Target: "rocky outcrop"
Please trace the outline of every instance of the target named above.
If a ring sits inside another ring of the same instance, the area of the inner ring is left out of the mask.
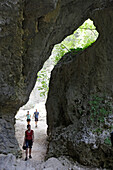
[[[113,94],[113,79],[112,75],[113,69],[113,52],[112,48],[113,40],[112,26],[113,10],[113,3],[110,7],[108,3],[108,7],[104,8],[98,8],[90,12],[90,17],[94,22],[99,32],[99,37],[97,41],[90,47],[84,50],[77,53],[69,53],[64,56],[57,64],[52,72],[50,83],[50,89],[46,105],[47,109],[48,133],[50,137],[50,143],[48,149],[48,155],[51,156],[69,155],[74,159],[85,165],[90,165],[106,168],[113,168],[112,163],[113,150],[110,144],[108,145],[106,144],[106,140],[110,141],[110,132],[113,121],[112,115],[107,115],[105,123],[103,119],[103,124],[99,119],[97,121],[98,113],[92,121],[91,115],[94,111],[91,107],[90,103],[92,96],[96,95],[100,98],[103,98],[102,103],[106,103],[105,106],[107,106],[107,100],[110,99],[109,103],[112,108]],[[103,96],[107,96],[105,100]],[[97,132],[99,128],[101,132]],[[98,106],[100,110],[101,105]],[[108,111],[107,109],[104,110]],[[101,119],[101,117],[98,118]]]
[[[1,147],[0,152],[3,152],[3,148],[6,152],[10,150],[10,145],[13,146],[14,150],[18,153],[17,149],[18,145],[15,138],[13,141],[14,135],[14,117],[20,106],[24,105],[27,101],[36,81],[37,75],[38,70],[42,67],[44,62],[50,54],[45,57],[43,53],[47,42],[48,36],[47,34],[42,32],[38,30],[39,24],[39,18],[45,15],[49,12],[55,9],[57,1],[49,0],[47,3],[45,0],[36,2],[32,1],[12,0],[2,0],[0,3],[0,39],[1,37],[0,46],[0,112],[1,124],[0,122],[1,129],[4,129],[4,123],[2,123],[2,120],[6,122],[7,126],[12,126],[13,128],[5,128],[4,133],[1,133]],[[9,131],[10,131],[12,138],[9,138]],[[2,144],[6,141],[8,145]],[[48,50],[49,43],[47,48]],[[8,142],[8,138],[10,139]]]
[[[0,49],[1,53],[0,72],[0,93],[1,97],[0,102],[0,109],[2,114],[7,112],[14,113],[18,110],[19,107],[27,102],[30,93],[36,81],[37,73],[43,65],[45,61],[49,56],[52,49],[55,44],[59,42],[65,37],[70,34],[82,23],[89,17],[91,12],[101,9],[101,7],[105,8],[107,5],[112,3],[112,1],[103,1],[105,2],[97,1],[91,1],[86,2],[70,0],[64,1],[65,0],[59,1],[48,0],[48,2],[44,1],[38,1],[34,6],[34,1],[23,1],[19,0],[11,1],[2,0],[0,3],[1,14],[0,23],[1,33],[0,31],[1,42]]]
[[[1,131],[0,136],[0,153],[5,153],[3,154],[12,153],[16,155],[16,156],[21,157],[22,155],[22,154],[17,143],[17,141],[15,137],[14,122],[14,114],[13,117],[10,115],[8,116],[3,118],[2,116],[2,120],[0,117],[0,133]]]
[[[29,160],[26,162],[20,159],[16,159],[16,157],[14,155],[10,154],[6,155],[0,154],[0,170],[7,169],[12,169],[19,170],[23,169],[30,170],[38,170],[36,169],[41,170],[67,170],[71,169],[76,170],[85,170],[83,169],[90,170],[98,170],[100,169],[95,169],[82,166],[81,166],[77,163],[73,163],[66,158],[64,157],[62,157],[58,159],[53,157],[44,162],[40,163],[39,163],[37,159],[37,161]]]
[[[69,71],[62,69],[62,74],[60,74],[55,75],[56,79],[57,88],[55,87],[58,91],[53,97],[53,102],[57,112],[53,113],[53,104],[48,101],[48,104],[51,109],[47,108],[50,113],[48,117],[49,133],[53,129],[62,125],[67,126],[74,121],[72,117],[76,120],[76,116],[73,116],[72,108],[72,102],[76,94],[75,86],[77,88],[78,94],[77,99],[81,91],[87,94],[90,81],[90,89],[95,89],[98,82],[98,87],[102,87],[101,92],[107,87],[106,91],[110,93],[112,90],[111,84],[112,80],[111,71],[112,73],[112,52],[111,48],[112,40],[112,12],[113,0],[85,0],[87,1],[79,0],[41,0],[37,1],[33,0],[1,0],[0,3],[0,72],[0,126],[2,130],[0,152],[3,152],[3,149],[9,152],[17,151],[18,144],[14,138],[14,131],[13,127],[15,114],[20,107],[26,103],[35,84],[37,76],[37,73],[41,68],[46,60],[49,56],[54,45],[55,44],[63,40],[66,36],[70,34],[76,29],[89,17],[93,19],[101,35],[97,44],[87,51],[83,52],[78,59],[72,62],[77,65],[73,66],[71,60],[67,63],[71,63],[68,66]],[[86,73],[84,78],[81,80],[80,73]],[[87,70],[91,76],[87,82]],[[64,106],[66,108],[69,106],[66,113],[64,115]],[[61,116],[58,123],[58,117],[61,112],[64,117]],[[65,94],[69,96],[68,103],[66,99]],[[77,80],[73,79],[73,76],[78,76]],[[59,101],[59,97],[62,105],[54,101]],[[79,70],[75,73],[73,69],[77,70],[77,66]],[[69,74],[64,75],[63,70]],[[83,82],[85,87],[80,87]],[[60,88],[58,84],[62,81]],[[69,95],[73,93],[73,98]],[[53,119],[53,124],[49,121]],[[68,111],[72,114],[70,117]],[[66,80],[67,86],[64,85]],[[6,141],[6,145],[4,145],[4,141]],[[59,75],[61,79],[57,78]],[[93,80],[91,78],[94,74]],[[3,120],[6,123],[2,123]],[[65,89],[66,93],[63,92]],[[104,68],[102,73],[103,66]],[[49,96],[51,101],[50,94]],[[88,66],[86,70],[86,66]]]

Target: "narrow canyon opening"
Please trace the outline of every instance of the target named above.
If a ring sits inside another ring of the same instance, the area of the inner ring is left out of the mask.
[[[113,129],[113,66],[113,50],[112,46],[113,42],[113,30],[112,26],[113,14],[113,1],[99,1],[95,0],[89,1],[77,0],[79,1],[69,0],[51,0],[37,1],[33,0],[29,1],[25,1],[19,0],[14,2],[13,0],[2,0],[0,3],[1,14],[0,21],[0,35],[1,39],[0,46],[0,130],[0,168],[5,169],[36,169],[40,170],[49,168],[54,169],[80,169],[84,166],[82,169],[93,169],[97,168],[104,169],[113,169],[113,142],[110,137]],[[27,123],[26,118],[26,114],[29,109],[31,116],[32,116],[31,125],[35,133],[35,141],[33,145],[32,159],[25,160],[25,156],[22,147]],[[44,64],[51,54],[51,50],[53,55],[52,59],[53,65],[50,78],[47,76],[48,72],[47,68],[42,68]],[[35,128],[35,122],[33,116],[35,109],[39,111],[40,115],[37,128]],[[39,85],[34,93],[35,103],[30,94],[38,81]],[[28,105],[25,105],[30,97],[31,99]],[[71,166],[68,166],[68,161],[70,161]],[[48,97],[43,99],[44,95]],[[94,24],[89,24],[94,21]],[[85,21],[84,25],[81,24]]]
[[[24,138],[25,132],[27,125],[26,117],[27,111],[29,111],[31,116],[31,127],[34,131],[35,137],[35,141],[34,143],[32,152],[33,160],[38,160],[38,162],[44,161],[44,159],[46,155],[48,142],[47,139],[47,129],[46,112],[45,103],[46,101],[49,88],[49,83],[51,72],[54,67],[57,63],[66,53],[75,51],[78,52],[79,50],[83,50],[92,45],[97,39],[99,34],[98,33],[93,23],[94,22],[89,19],[88,19],[71,35],[67,36],[62,42],[54,46],[52,53],[48,60],[45,63],[43,67],[40,71],[37,76],[37,81],[34,88],[31,93],[29,99],[29,101],[24,106],[20,108],[15,117],[16,121],[15,128],[15,135],[17,140],[19,144],[20,149],[22,150],[23,142]],[[33,115],[36,109],[39,111],[39,117],[38,126],[36,129],[35,125],[35,121]],[[25,158],[25,154],[23,150],[22,155],[23,159]]]

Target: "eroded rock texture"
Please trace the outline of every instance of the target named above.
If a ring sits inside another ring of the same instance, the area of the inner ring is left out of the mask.
[[[112,115],[109,115],[105,124],[105,128],[102,128],[102,132],[98,133],[94,133],[94,130],[97,130],[100,126],[97,122],[92,124],[91,117],[91,107],[89,107],[89,102],[92,95],[103,96],[104,93],[110,100],[111,104],[113,100],[113,78],[112,74],[113,70],[113,52],[112,48],[113,40],[113,28],[112,24],[113,12],[113,4],[108,4],[105,9],[104,7],[98,8],[90,12],[90,17],[94,22],[97,27],[99,34],[100,34],[98,40],[92,46],[85,50],[81,51],[76,54],[71,53],[64,56],[57,64],[52,72],[50,83],[50,89],[48,97],[47,104],[46,102],[48,117],[47,115],[48,125],[48,133],[50,137],[50,142],[48,150],[49,157],[50,156],[70,155],[69,156],[85,165],[102,166],[102,167],[113,168],[112,161],[113,154],[113,150],[110,145],[107,145],[105,141],[108,136],[109,139],[109,132],[108,130],[113,123],[113,119]]]
[[[78,120],[75,113],[78,112],[72,111],[76,104],[73,105],[74,100],[79,98],[84,101],[83,94],[88,95],[89,89],[96,92],[98,87],[101,92],[105,90],[109,95],[112,91],[112,38],[112,8],[113,4],[112,0],[85,0],[87,1],[79,0],[29,0],[1,0],[0,4],[0,75],[0,138],[1,136],[0,152],[3,152],[3,148],[6,152],[17,152],[18,145],[14,137],[14,131],[13,127],[15,114],[18,109],[27,102],[30,93],[34,86],[38,72],[47,58],[48,58],[54,45],[59,42],[65,37],[70,34],[82,24],[87,18],[91,17],[94,21],[100,34],[100,37],[95,45],[76,57],[69,58],[68,56],[56,68],[57,71],[53,72],[51,83],[51,89],[47,105],[48,107],[48,117],[49,133],[58,127],[62,126],[66,127],[75,122],[75,126],[72,126],[72,130],[75,127],[79,127]],[[72,145],[72,151],[76,150],[70,142],[68,147],[62,146],[68,150]],[[91,164],[91,161],[88,156],[86,164]],[[78,152],[75,153],[80,160],[80,162],[85,163],[81,160]],[[75,128],[76,133],[79,130]],[[57,146],[58,153],[59,155],[59,150]],[[97,163],[93,163],[94,166]],[[102,163],[98,163],[99,166]],[[76,146],[75,140],[74,142]]]
[[[44,19],[44,15],[55,9],[57,4],[57,0],[56,1],[50,0],[47,1],[43,0],[38,1],[6,0],[1,0],[0,3],[0,62],[0,123],[1,141],[0,148],[0,152],[6,153],[9,152],[18,153],[18,145],[14,136],[14,117],[19,107],[26,103],[29,97],[30,92],[34,86],[37,77],[37,73],[43,65],[44,61],[46,60],[50,53],[50,43],[47,44],[50,34],[51,30],[49,25]],[[10,126],[13,128],[6,128],[6,126]]]

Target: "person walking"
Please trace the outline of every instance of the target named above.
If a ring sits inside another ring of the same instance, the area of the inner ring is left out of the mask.
[[[37,127],[38,118],[39,116],[39,111],[38,113],[37,108],[35,112],[34,111],[35,123],[35,127]]]
[[[31,130],[31,125],[27,125],[27,130],[25,132],[24,142],[23,146],[26,146],[26,156],[25,161],[27,161],[28,157],[28,147],[29,149],[29,157],[31,160],[32,156],[31,155],[32,147],[34,140],[34,132],[35,131]]]
[[[28,110],[26,116],[27,117],[27,121],[28,125],[30,125],[31,117],[30,113],[29,112]]]

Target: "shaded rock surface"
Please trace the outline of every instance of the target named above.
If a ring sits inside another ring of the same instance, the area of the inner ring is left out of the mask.
[[[14,118],[15,117],[11,117],[11,115],[8,116],[4,118],[6,119],[1,118],[3,119],[0,119],[0,153],[5,153],[3,154],[11,153],[16,154],[18,151],[18,157],[22,156],[21,155],[21,152],[19,148],[19,145],[15,145],[16,142],[17,144],[17,141],[15,137],[14,122],[12,121]]]
[[[6,155],[0,154],[0,170],[10,170],[8,169],[15,170],[72,170],[70,169],[77,170],[84,170],[84,168],[87,170],[98,170],[100,169],[87,168],[83,167],[84,166],[79,167],[79,164],[73,164],[66,158],[60,158],[58,159],[53,157],[49,159],[45,162],[39,163],[36,162],[38,161],[27,160],[29,161],[23,161],[19,159],[15,159],[17,158],[13,155],[11,154]]]
[[[112,115],[113,111],[107,118],[107,122],[108,126],[105,128],[97,122],[92,123],[91,118],[91,107],[89,107],[89,101],[93,95],[97,95],[100,97],[104,95],[111,99],[111,107],[113,100],[113,79],[112,75],[113,69],[113,52],[112,48],[113,38],[112,27],[107,26],[112,23],[113,11],[113,6],[108,6],[107,8],[96,9],[89,15],[94,22],[100,34],[98,40],[90,47],[84,50],[77,53],[69,53],[64,56],[57,64],[52,72],[50,83],[50,89],[46,105],[47,109],[48,131],[50,138],[50,142],[48,150],[48,155],[51,156],[70,155],[74,159],[80,162],[85,165],[101,166],[107,168],[113,168],[112,162],[113,151],[109,142],[108,146],[105,142],[106,138],[110,140],[110,133],[111,127],[113,123]],[[102,128],[102,132],[98,133],[93,132],[100,127]]]
[[[82,0],[52,1],[53,0],[43,1],[39,1],[34,5],[34,1],[8,0],[2,0],[0,3],[0,17],[1,15],[0,24],[1,31],[0,34],[1,39],[0,50],[0,84],[0,93],[1,97],[0,102],[0,109],[1,114],[6,114],[7,109],[9,114],[13,112],[14,114],[18,109],[18,108],[26,103],[28,99],[29,95],[35,84],[37,76],[37,73],[41,68],[46,60],[50,55],[52,49],[55,44],[61,41],[65,37],[70,34],[81,24],[89,17],[91,12],[107,7],[107,3],[112,6],[112,1],[87,1],[83,2]],[[44,8],[46,10],[40,10]]]
[[[13,126],[14,124],[14,117],[19,108],[26,103],[35,84],[37,76],[37,72],[41,69],[44,63],[50,55],[52,49],[55,44],[63,40],[66,36],[70,34],[82,24],[89,17],[94,20],[96,26],[100,34],[100,36],[96,44],[81,54],[71,58],[68,56],[62,68],[62,63],[58,65],[59,69],[52,77],[51,94],[49,94],[48,109],[48,135],[56,128],[61,126],[66,127],[75,122],[79,122],[74,109],[76,104],[72,102],[76,99],[82,99],[85,106],[85,100],[82,95],[88,95],[88,91],[100,92],[100,93],[104,91],[111,96],[113,87],[112,84],[113,79],[111,73],[113,72],[112,61],[113,63],[112,55],[113,53],[112,48],[113,34],[112,30],[113,2],[112,0],[85,0],[87,1],[79,0],[58,0],[38,1],[30,0],[32,1],[24,0],[26,1],[18,0],[1,0],[0,4],[0,75],[0,122],[5,122],[0,124],[1,130],[1,138],[2,140],[0,148],[0,153],[5,149],[7,153],[12,151],[18,152],[17,149],[18,145],[15,139]],[[95,165],[95,163],[88,158],[86,163]],[[5,146],[3,141],[8,144]],[[101,165],[101,162],[96,165]],[[80,129],[79,128],[78,124],[75,125]],[[13,150],[12,148],[13,143]]]

